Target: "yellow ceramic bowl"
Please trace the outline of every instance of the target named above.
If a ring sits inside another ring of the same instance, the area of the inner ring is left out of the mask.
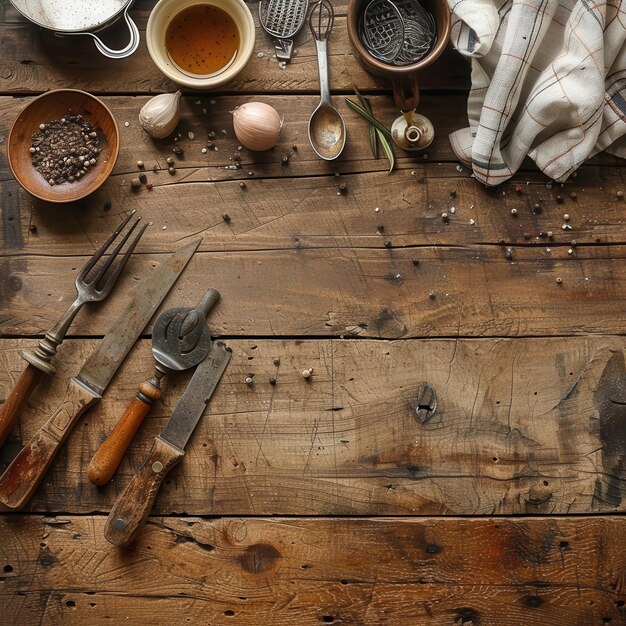
[[[188,88],[202,90],[212,89],[231,81],[240,73],[252,55],[255,41],[255,25],[250,11],[243,0],[160,0],[156,5],[150,15],[147,27],[146,37],[149,53],[153,61],[162,73],[175,82]],[[223,71],[216,75],[208,77],[201,76],[195,77],[181,71],[171,60],[167,51],[165,39],[168,26],[172,19],[183,10],[195,5],[210,5],[222,9],[232,17],[238,27],[240,35],[240,48],[233,63]]]

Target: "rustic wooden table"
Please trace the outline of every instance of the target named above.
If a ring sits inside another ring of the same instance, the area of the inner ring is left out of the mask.
[[[69,380],[109,327],[142,272],[181,245],[203,236],[202,246],[162,306],[194,305],[209,285],[220,290],[223,299],[209,318],[210,328],[234,349],[233,360],[189,445],[183,463],[171,473],[139,538],[128,550],[114,549],[102,536],[105,515],[143,458],[179,397],[188,377],[174,377],[167,395],[144,424],[113,482],[97,489],[85,479],[86,466],[142,380],[152,373],[148,327],[100,403],[81,419],[26,511],[0,515],[0,624],[88,624],[111,623],[247,625],[362,624],[421,624],[481,626],[625,624],[626,620],[626,524],[617,514],[626,510],[626,374],[625,367],[626,225],[621,162],[600,154],[561,189],[529,166],[498,190],[485,190],[454,159],[446,135],[463,124],[469,69],[453,51],[423,76],[422,111],[434,121],[438,137],[425,155],[399,155],[397,170],[387,176],[385,160],[371,158],[365,124],[342,103],[355,85],[372,96],[376,112],[389,124],[395,115],[387,85],[366,74],[354,61],[346,33],[346,0],[336,0],[336,27],[330,43],[332,89],[349,127],[349,143],[339,163],[318,160],[307,142],[307,120],[319,97],[314,47],[306,29],[298,38],[295,61],[283,70],[272,56],[271,41],[258,26],[255,52],[245,71],[219,94],[186,94],[180,142],[186,152],[173,177],[163,167],[173,142],[153,142],[141,131],[136,114],[151,94],[176,88],[153,67],[144,42],[130,59],[112,62],[98,55],[89,39],[59,40],[29,25],[3,0],[0,4],[0,167],[1,171],[0,348],[0,398],[4,398],[25,365],[17,352],[45,333],[74,297],[73,276],[110,230],[132,207],[152,223],[113,298],[80,313],[58,358],[58,375],[39,386],[0,457],[3,468],[56,406]],[[76,205],[53,207],[34,200],[11,179],[4,150],[9,125],[33,94],[64,86],[99,94],[112,109],[120,126],[122,149],[113,177],[93,197]],[[243,153],[241,170],[228,168],[237,145],[228,112],[243,102],[261,99],[286,115],[280,146],[268,154]],[[428,421],[417,420],[418,388],[425,381],[434,387],[438,408]],[[145,161],[154,190],[130,190],[138,159]],[[143,34],[153,1],[137,0],[133,13]],[[212,130],[218,151],[200,152]],[[571,232],[562,230],[563,213],[570,213]],[[311,366],[315,372],[307,382],[300,371]]]

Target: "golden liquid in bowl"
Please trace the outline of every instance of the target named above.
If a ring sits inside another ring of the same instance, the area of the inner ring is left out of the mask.
[[[184,73],[195,76],[204,76],[217,74],[231,65],[237,54],[240,43],[240,34],[236,22],[226,11],[211,5],[194,5],[183,10],[173,17],[166,30],[166,47],[170,58]]]

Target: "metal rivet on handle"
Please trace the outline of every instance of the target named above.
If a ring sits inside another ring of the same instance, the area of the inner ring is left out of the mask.
[[[157,461],[153,463],[151,467],[154,472],[156,473],[160,473],[163,469],[163,465],[161,462]]]
[[[118,518],[114,520],[113,524],[113,528],[116,530],[124,530],[126,526],[125,522],[122,518]]]

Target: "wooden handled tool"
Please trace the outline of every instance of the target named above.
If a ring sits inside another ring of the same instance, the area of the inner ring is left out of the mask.
[[[164,429],[156,438],[152,448],[141,469],[132,479],[115,503],[105,525],[105,539],[118,546],[126,546],[134,539],[148,515],[156,498],[159,488],[168,472],[182,459],[186,445],[203,413],[231,358],[231,350],[220,341],[212,345],[206,358],[199,365]]]
[[[88,479],[97,486],[102,486],[110,480],[118,467],[124,454],[137,431],[154,402],[162,397],[161,380],[170,371],[182,371],[194,366],[205,357],[211,347],[211,339],[205,320],[207,315],[219,299],[220,295],[216,289],[208,289],[195,309],[178,307],[164,311],[155,322],[153,333],[153,354],[156,364],[154,377],[140,384],[138,392],[110,434],[91,460],[87,473]]]
[[[113,262],[120,253],[140,220],[136,219],[105,261],[96,268],[98,262],[128,224],[135,212],[133,210],[124,221],[120,224],[92,257],[88,260],[75,279],[77,297],[51,330],[47,332],[35,350],[25,350],[20,355],[29,363],[5,403],[0,408],[0,447],[5,442],[18,420],[21,409],[35,389],[43,374],[53,375],[56,370],[52,360],[59,346],[63,341],[75,316],[85,303],[101,301],[110,293],[147,226],[143,227],[130,243],[120,261],[113,266]]]
[[[15,458],[0,478],[0,502],[14,509],[22,508],[28,501],[41,481],[46,471],[82,413],[99,400],[122,362],[158,307],[193,255],[200,242],[200,240],[181,249],[163,261],[156,270],[139,284],[108,333],[82,367],[79,373],[69,381],[65,396],[59,407]]]
[[[22,406],[30,396],[39,382],[44,372],[29,363],[26,368],[22,373],[18,381],[5,402],[0,408],[0,447],[8,437],[17,422]]]

